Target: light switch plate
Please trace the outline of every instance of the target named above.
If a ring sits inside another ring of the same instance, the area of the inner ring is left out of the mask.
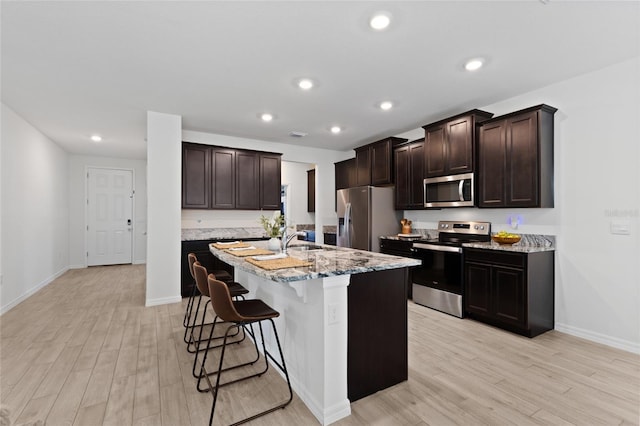
[[[329,304],[327,308],[328,312],[327,313],[327,320],[328,324],[335,324],[339,322],[338,319],[338,305],[336,304]]]
[[[620,235],[629,235],[630,233],[629,225],[627,222],[613,221],[610,224],[610,232],[611,234]]]

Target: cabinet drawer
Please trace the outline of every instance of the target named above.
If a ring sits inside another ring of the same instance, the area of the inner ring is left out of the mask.
[[[476,262],[508,266],[521,269],[524,269],[526,264],[526,254],[520,253],[511,253],[494,250],[470,249],[464,249],[465,261]]]

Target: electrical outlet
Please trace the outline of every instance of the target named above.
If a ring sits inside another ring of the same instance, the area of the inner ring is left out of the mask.
[[[336,304],[329,304],[328,307],[327,318],[328,316],[328,324],[336,324],[339,322],[338,319],[338,305]]]

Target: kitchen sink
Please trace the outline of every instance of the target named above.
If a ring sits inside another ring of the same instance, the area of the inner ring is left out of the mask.
[[[308,244],[293,244],[288,246],[288,249],[292,249],[304,251],[316,251],[331,250],[335,250],[332,248]]]

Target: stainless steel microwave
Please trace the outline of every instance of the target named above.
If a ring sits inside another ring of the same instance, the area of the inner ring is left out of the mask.
[[[453,175],[448,176],[429,178],[424,179],[424,207],[429,208],[456,207],[461,207],[474,206],[474,177],[473,173],[467,173],[463,174]]]

